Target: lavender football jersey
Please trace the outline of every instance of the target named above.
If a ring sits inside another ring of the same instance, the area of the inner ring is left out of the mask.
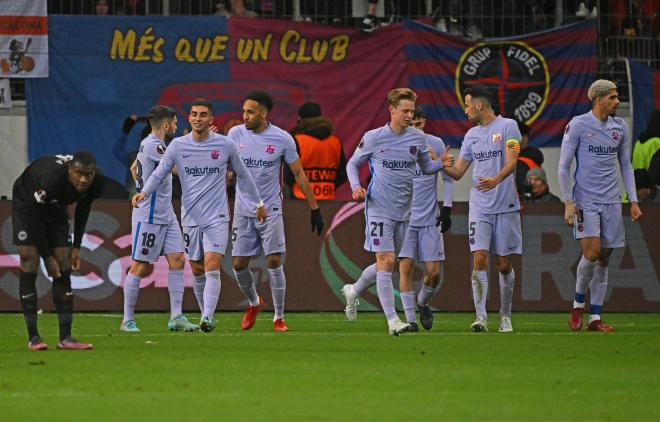
[[[132,221],[154,224],[167,224],[176,219],[172,204],[172,178],[170,173],[164,179],[154,194],[150,195],[146,200],[141,203],[139,208],[133,208],[132,213]],[[149,134],[140,144],[137,156],[137,173],[136,188],[137,192],[141,191],[145,182],[151,175],[158,165],[166,150],[166,146],[164,142],[152,134]]]
[[[229,221],[229,211],[226,190],[226,176],[228,164],[232,165],[237,177],[237,185],[243,188],[245,196],[255,204],[261,201],[255,184],[238,154],[237,147],[224,136],[214,133],[209,133],[209,137],[201,142],[194,141],[191,134],[176,138],[170,143],[160,163],[144,185],[143,191],[149,194],[154,192],[171,171],[173,166],[177,166],[182,188],[182,204],[181,208],[182,220],[182,226],[203,226],[224,221]]]
[[[398,221],[409,221],[413,189],[413,179],[419,162],[423,173],[427,174],[436,173],[442,169],[443,165],[440,160],[436,161],[431,160],[429,156],[424,133],[416,128],[408,127],[398,134],[391,130],[389,123],[385,126],[366,132],[350,160],[347,164],[347,171],[352,190],[360,186],[359,175],[359,165],[368,159],[372,177],[367,192],[365,211],[366,216],[383,217]]]
[[[418,164],[416,170],[413,180],[413,190],[412,205],[409,225],[413,227],[418,227],[435,226],[438,217],[440,212],[437,203],[437,174],[428,175],[424,174]],[[444,184],[443,199],[443,206],[452,206],[453,180],[443,172],[441,172]],[[427,145],[440,156],[444,153],[446,147],[442,139],[432,135],[426,134],[426,141]]]
[[[620,167],[623,180],[630,199],[633,203],[637,201],[633,169],[631,163],[631,142],[627,135],[628,129],[624,120],[620,118],[609,116],[605,122],[601,121],[590,111],[571,120],[566,128],[561,147],[559,167],[558,174],[563,201],[572,199],[581,206],[589,204],[605,204],[620,203],[621,199],[617,173],[617,160]],[[577,159],[577,164],[574,176],[574,185],[571,193],[570,168],[573,158]]]
[[[517,124],[514,120],[499,116],[487,125],[477,125],[468,130],[463,140],[459,156],[461,158],[474,163],[469,204],[470,211],[485,214],[495,214],[520,210],[520,203],[517,193],[515,182],[515,173],[511,173],[491,190],[483,192],[476,189],[480,178],[488,178],[496,176],[505,164],[506,160],[506,142],[513,142],[520,143],[521,137]]]
[[[260,133],[249,130],[243,125],[238,125],[231,128],[227,136],[233,141],[245,166],[249,171],[258,187],[269,214],[276,215],[282,213],[282,187],[281,182],[282,162],[289,164],[299,159],[295,143],[290,134],[271,123]],[[238,215],[254,217],[256,210],[256,205],[249,195],[244,192],[241,186],[237,186],[234,212]]]

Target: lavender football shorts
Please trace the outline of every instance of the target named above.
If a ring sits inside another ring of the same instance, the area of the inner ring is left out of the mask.
[[[601,247],[606,248],[620,248],[625,246],[625,233],[622,212],[622,207],[620,203],[613,204],[593,204],[581,206],[576,204],[576,213],[574,217],[574,223],[573,230],[575,239],[580,239],[590,237],[599,237],[601,240]]]
[[[469,217],[468,236],[471,252],[482,250],[492,252],[499,256],[505,256],[522,253],[522,234],[520,213],[517,211],[494,214],[486,214],[474,212],[469,212]]]
[[[174,220],[168,224],[152,224],[144,222],[132,222],[132,232],[133,238],[131,259],[138,261],[151,262],[156,262],[161,255],[166,255],[174,253],[182,253],[184,250],[182,235],[177,221]]]
[[[227,221],[224,221],[202,226],[184,226],[183,229],[186,252],[190,261],[202,261],[206,252],[214,252],[224,256],[226,251],[228,240],[228,235],[229,225]]]
[[[388,218],[375,216],[366,216],[366,223],[364,249],[370,252],[399,252],[403,243],[408,223],[407,221],[402,221],[392,220]]]
[[[431,262],[444,261],[445,258],[443,237],[439,226],[431,225],[432,226],[418,227],[408,226],[402,247],[398,257],[401,258],[410,258],[417,262]]]
[[[265,223],[260,223],[256,217],[251,217],[234,215],[232,231],[232,256],[252,257],[260,255],[262,250],[267,255],[286,252],[283,217],[280,213],[275,215],[267,215]]]

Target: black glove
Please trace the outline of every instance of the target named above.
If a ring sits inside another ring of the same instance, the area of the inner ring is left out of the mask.
[[[128,135],[131,130],[136,123],[137,121],[135,120],[130,116],[125,119],[125,120],[122,126],[122,132]]]
[[[451,226],[451,207],[446,206],[442,206],[440,214],[436,222],[436,226],[441,226],[441,232],[443,233],[449,230]]]
[[[324,221],[319,208],[318,208],[316,209],[311,210],[311,228],[313,233],[316,229],[316,231],[319,236],[322,233],[324,225]]]

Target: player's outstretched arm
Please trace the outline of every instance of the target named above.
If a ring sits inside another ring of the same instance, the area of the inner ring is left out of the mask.
[[[455,162],[454,157],[449,152],[449,147],[447,147],[437,161],[433,160],[429,152],[428,147],[420,151],[418,157],[418,163],[423,173],[427,175],[436,173],[445,168],[449,168],[454,166]]]
[[[453,179],[457,181],[461,179],[469,167],[472,162],[465,159],[459,157],[455,162],[453,167],[448,167],[444,168],[444,173]]]

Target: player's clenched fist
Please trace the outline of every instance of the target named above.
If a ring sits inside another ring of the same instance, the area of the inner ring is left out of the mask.
[[[132,198],[131,202],[133,207],[135,208],[139,208],[138,203],[142,201],[146,196],[147,195],[143,192],[142,192],[135,194]]]
[[[567,225],[571,227],[573,227],[574,223],[575,209],[575,205],[573,201],[569,200],[564,202],[565,208],[565,212],[564,219]]]
[[[354,189],[353,188],[352,197],[355,200],[361,200],[365,198],[366,196],[366,191],[365,189],[361,187],[358,187]]]

